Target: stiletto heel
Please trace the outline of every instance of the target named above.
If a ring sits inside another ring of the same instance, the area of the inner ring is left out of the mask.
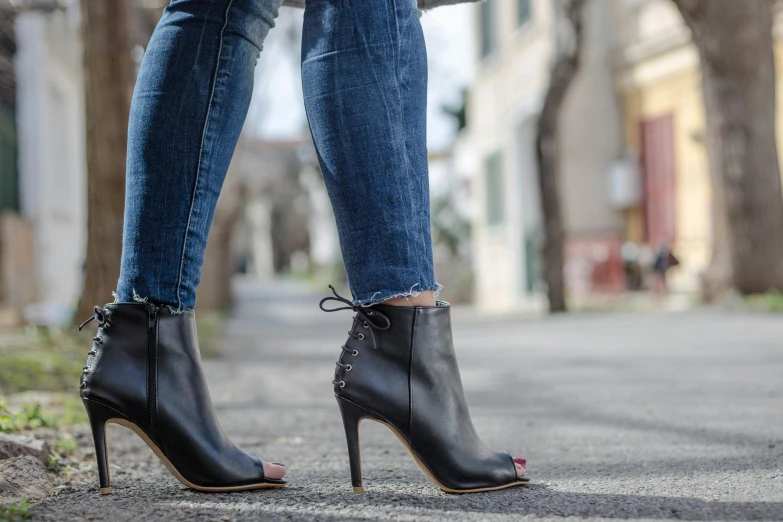
[[[349,401],[336,396],[342,417],[346,436],[353,492],[358,493],[364,492],[362,480],[360,443],[359,430],[359,424],[363,418],[374,418],[368,411]]]
[[[118,412],[99,403],[86,399],[82,399],[87,412],[93,437],[94,444],[99,477],[100,491],[102,495],[110,494],[112,490],[110,479],[109,465],[108,460],[108,447],[106,441],[106,425],[111,419],[118,418],[124,418]]]

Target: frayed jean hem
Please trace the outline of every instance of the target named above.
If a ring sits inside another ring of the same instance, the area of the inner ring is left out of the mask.
[[[187,312],[194,312],[193,308],[188,308],[180,309],[175,306],[163,303],[156,302],[154,299],[152,300],[148,297],[140,296],[133,288],[132,293],[132,301],[122,299],[116,291],[111,292],[114,299],[113,304],[133,303],[138,304],[142,304],[151,303],[159,307],[163,307],[168,308],[172,315],[178,315]]]
[[[422,293],[428,291],[433,291],[436,298],[444,287],[440,284],[436,282],[434,284],[423,287],[418,283],[412,286],[409,290],[404,292],[387,290],[375,292],[366,298],[353,300],[354,306],[361,307],[367,307],[382,303],[390,299],[399,298],[407,299],[418,296]]]

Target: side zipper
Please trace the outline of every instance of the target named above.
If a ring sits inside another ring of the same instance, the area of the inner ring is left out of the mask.
[[[147,303],[148,318],[147,341],[147,389],[149,420],[151,430],[156,439],[158,439],[158,419],[157,396],[157,323],[159,309],[155,304]]]

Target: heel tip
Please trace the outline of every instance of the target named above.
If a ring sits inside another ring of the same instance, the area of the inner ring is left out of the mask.
[[[103,495],[107,495],[112,493],[112,487],[108,487],[106,488],[100,488],[100,494]]]
[[[357,487],[353,487],[353,492],[356,493],[364,493],[365,491],[365,489],[361,486]]]

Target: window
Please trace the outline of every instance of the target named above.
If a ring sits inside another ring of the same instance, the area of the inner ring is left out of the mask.
[[[487,157],[485,161],[486,181],[486,215],[487,225],[490,226],[501,224],[504,220],[504,209],[503,200],[504,196],[502,164],[502,156],[499,151]]]
[[[497,41],[496,14],[496,0],[488,0],[481,3],[479,7],[481,57],[485,57],[490,54],[495,50]]]
[[[0,102],[0,210],[19,210],[19,182],[17,164],[17,158],[18,152],[17,147],[16,120],[14,108]]]
[[[531,18],[531,0],[517,0],[517,20],[518,26],[522,26],[529,22]]]

